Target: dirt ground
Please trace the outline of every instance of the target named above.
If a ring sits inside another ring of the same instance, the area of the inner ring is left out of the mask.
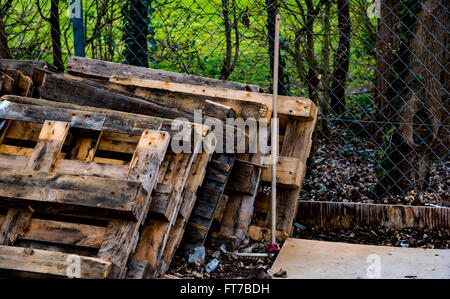
[[[188,250],[178,250],[169,270],[169,274],[177,276],[181,278],[188,278],[206,279],[210,278],[219,279],[237,279],[241,278],[250,279],[268,279],[270,277],[266,270],[270,269],[276,257],[260,258],[244,258],[236,255],[237,252],[260,252],[267,253],[271,243],[246,243],[236,252],[230,252],[223,250],[212,248],[206,248],[206,258],[204,264],[196,263],[188,263],[189,254],[193,252]],[[350,229],[334,229],[301,227],[294,230],[294,237],[304,239],[339,242],[358,244],[414,248],[417,247],[433,249],[450,249],[450,232],[442,230],[435,229],[405,228],[401,230],[389,229],[374,227],[357,227]],[[219,259],[219,265],[215,270],[210,273],[206,273],[205,269],[205,265],[215,258]]]

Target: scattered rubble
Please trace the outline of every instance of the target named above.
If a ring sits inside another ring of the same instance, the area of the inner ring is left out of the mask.
[[[214,248],[206,248],[206,259],[207,263],[205,267],[197,263],[189,263],[188,260],[193,251],[191,250],[178,250],[172,262],[169,272],[172,275],[183,278],[213,278],[217,279],[234,278],[257,279],[267,279],[271,277],[267,272],[275,259],[269,255],[259,256],[240,256],[239,253],[251,252],[254,253],[267,253],[270,246],[270,242],[262,243],[252,243],[248,242],[243,242],[240,249],[233,252],[226,251],[223,246],[218,250]]]

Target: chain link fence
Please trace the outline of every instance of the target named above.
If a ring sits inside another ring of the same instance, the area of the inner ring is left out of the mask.
[[[277,12],[282,16],[279,90],[281,94],[308,97],[318,105],[320,112],[314,147],[301,199],[313,200],[395,203],[450,206],[450,194],[448,62],[448,2],[441,0],[299,0],[280,1],[274,0],[68,0],[0,0],[0,56],[4,58],[44,60],[63,70],[68,57],[73,55],[241,82],[260,85],[266,92],[271,92],[274,22]]]

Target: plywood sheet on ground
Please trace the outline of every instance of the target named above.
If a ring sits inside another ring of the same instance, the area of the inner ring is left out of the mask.
[[[272,274],[277,273],[281,268],[287,272],[287,278],[300,279],[318,278],[337,279],[377,278],[375,271],[379,260],[381,278],[390,279],[413,278],[422,279],[429,278],[450,278],[450,250],[445,250],[414,248],[406,248],[352,244],[346,243],[328,242],[288,238],[284,244],[271,269]]]

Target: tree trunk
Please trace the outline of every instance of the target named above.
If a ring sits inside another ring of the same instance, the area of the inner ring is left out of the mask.
[[[391,125],[393,133],[386,142],[381,172],[377,174],[379,178],[376,193],[406,194],[410,189],[420,193],[426,190],[431,164],[440,157],[448,157],[448,130],[445,126],[448,122],[448,101],[446,97],[447,81],[446,69],[447,59],[446,55],[448,17],[442,0],[427,0],[417,6],[420,10],[416,19],[411,21],[403,31],[413,33],[409,38],[409,45],[407,41],[395,52],[410,54],[404,58],[400,56],[403,68],[394,70],[399,74],[403,70],[405,74],[402,79],[403,85],[395,86],[398,96],[395,101],[400,101],[399,106],[390,99],[389,105],[394,105],[398,113],[398,118],[394,119],[399,125]],[[403,25],[408,22],[406,20],[402,20]],[[409,49],[409,53],[403,49]]]
[[[337,0],[338,22],[339,39],[337,52],[334,56],[333,80],[332,82],[330,98],[331,98],[331,106],[334,113],[338,115],[344,113],[346,109],[345,100],[345,85],[349,66],[350,52],[350,33],[351,31],[349,5],[348,0]]]
[[[275,38],[274,40],[275,30],[275,26],[276,16],[278,12],[278,0],[266,0],[267,20],[267,25],[269,46],[270,66],[270,73],[269,77],[270,81],[270,92],[272,92],[272,80],[274,64],[274,46]],[[278,72],[279,76],[278,83],[278,93],[281,95],[289,95],[290,93],[288,85],[290,80],[286,71],[286,62],[280,52],[279,59],[279,65]],[[280,35],[280,50],[282,45],[281,40],[281,32]]]
[[[447,63],[445,58],[448,17],[444,8],[443,0],[429,0],[424,2],[415,27],[413,40],[411,46],[412,52],[410,58],[409,76],[408,77],[409,91],[400,110],[401,120],[399,129],[404,140],[410,149],[405,155],[404,182],[405,188],[409,185],[419,191],[424,191],[431,164],[437,157],[433,150],[441,143],[439,130],[447,130],[442,125],[443,118],[448,118],[448,112],[443,109],[446,84],[443,80],[445,71],[444,67]]]
[[[12,0],[8,0],[7,2],[0,7],[0,58],[7,59],[11,59],[12,57],[8,44],[8,34],[7,36],[4,20],[4,16],[8,14],[7,13],[11,6]]]
[[[395,109],[392,105],[391,101],[395,96],[395,91],[392,84],[394,81],[394,75],[392,69],[396,56],[395,51],[398,47],[398,35],[395,29],[399,21],[398,14],[398,10],[401,4],[396,0],[385,0],[381,2],[380,21],[378,22],[376,52],[376,60],[377,78],[375,84],[375,93],[374,91],[375,102],[378,109],[376,120],[380,122],[386,122],[391,121],[394,114]],[[383,123],[381,123],[378,128],[381,133],[387,128]]]
[[[60,25],[59,18],[59,5],[58,0],[51,0],[51,12],[49,20],[51,27],[51,33],[53,53],[53,63],[57,68],[58,70],[63,71],[64,69],[62,58],[61,35]]]
[[[234,58],[232,58],[232,45],[231,36],[232,30],[229,18],[229,4],[228,0],[222,0],[222,7],[224,20],[226,43],[226,56],[223,67],[222,66],[221,72],[220,79],[225,80],[231,75],[234,70],[237,60],[239,53],[239,39],[238,22],[236,14],[236,7],[235,0],[232,0],[232,5],[234,21],[233,26],[235,33],[235,51]]]
[[[330,44],[330,33],[331,35],[330,21],[331,1],[326,1],[325,8],[323,20],[324,35],[323,40],[322,56],[323,72],[322,82],[323,88],[322,99],[320,102],[321,117],[320,122],[320,129],[321,134],[325,135],[328,131],[328,123],[326,118],[328,114],[329,110],[330,83],[330,67],[329,58],[331,49]]]
[[[149,57],[148,52],[147,37],[149,34],[149,5],[151,5],[151,1],[145,0],[127,0],[124,6],[123,12],[124,14],[124,26],[123,39],[125,43],[125,49],[123,54],[125,58],[125,63],[127,64],[145,67],[149,67],[148,61]]]

